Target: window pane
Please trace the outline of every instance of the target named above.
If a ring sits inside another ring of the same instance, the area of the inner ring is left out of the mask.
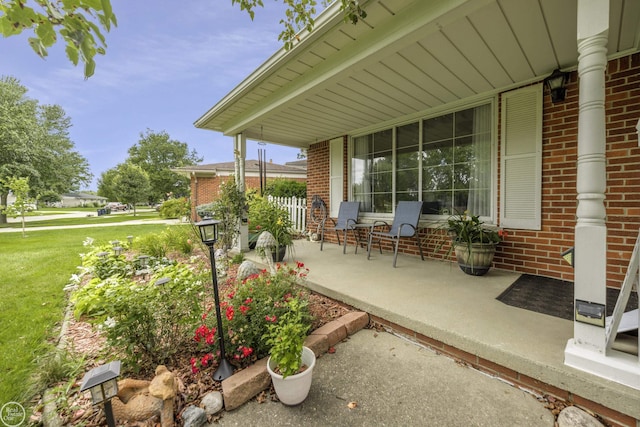
[[[392,133],[390,129],[359,137],[354,139],[354,152],[352,162],[351,180],[353,200],[361,202],[361,212],[392,212],[392,210],[383,210],[392,204],[385,200],[392,200]]]
[[[469,211],[475,215],[487,216],[491,214],[490,207],[491,187],[491,111],[490,104],[439,117],[424,120],[423,133],[423,192],[422,197],[424,202],[430,202],[429,209],[433,211],[439,209],[442,214]]]

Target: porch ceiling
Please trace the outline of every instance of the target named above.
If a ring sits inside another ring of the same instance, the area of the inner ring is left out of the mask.
[[[318,17],[314,31],[301,37],[301,41],[290,51],[279,51],[194,123],[198,127],[231,135],[243,132],[250,139],[303,148],[315,142],[358,132],[372,126],[418,114],[466,99],[484,96],[526,83],[541,80],[557,68],[569,70],[577,65],[577,0],[378,0],[366,2],[367,18],[356,25],[344,23],[335,3]],[[640,37],[640,3],[636,0],[611,0],[608,56],[615,57],[638,51]]]

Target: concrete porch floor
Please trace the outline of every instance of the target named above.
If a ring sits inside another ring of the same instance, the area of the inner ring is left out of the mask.
[[[379,323],[391,325],[397,332],[450,354],[508,381],[570,401],[607,417],[607,407],[640,421],[640,391],[563,365],[566,341],[573,337],[573,322],[506,305],[495,299],[518,278],[520,274],[492,269],[486,276],[476,277],[464,274],[456,264],[399,254],[396,268],[392,267],[393,253],[372,251],[371,260],[367,260],[366,249],[360,248],[354,255],[354,246],[347,246],[347,253],[343,255],[341,246],[325,242],[323,252],[318,242],[296,240],[294,246],[294,256],[287,258],[286,262],[301,261],[310,269],[307,286],[312,290],[367,312]],[[261,263],[254,250],[246,254],[246,258]],[[603,406],[595,408],[583,399]],[[613,419],[620,419],[611,413]]]

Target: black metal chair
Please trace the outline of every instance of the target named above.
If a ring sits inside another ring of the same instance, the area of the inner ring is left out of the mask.
[[[396,267],[396,262],[399,243],[402,238],[415,238],[422,260],[424,260],[422,246],[418,234],[418,225],[422,211],[423,202],[417,201],[400,201],[397,206],[391,227],[386,221],[376,221],[373,225],[372,230],[369,234],[367,259],[369,259],[372,245],[374,243],[378,243],[381,255],[382,254],[381,241],[385,239],[395,242],[395,246],[393,263],[393,267]],[[387,231],[374,231],[377,227],[384,226]]]
[[[359,211],[360,207],[360,202],[352,202],[344,201],[340,203],[337,221],[330,217],[328,217],[322,221],[321,242],[320,249],[323,249],[325,226],[327,221],[333,222],[333,229],[335,230],[339,245],[343,244],[343,253],[346,253],[347,239],[347,233],[350,229],[352,231],[356,240],[356,253],[359,240],[355,226],[358,222]],[[343,236],[343,243],[340,243],[340,232],[342,232]]]

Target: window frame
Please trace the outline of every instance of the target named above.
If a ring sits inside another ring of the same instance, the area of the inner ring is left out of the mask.
[[[491,164],[490,168],[491,182],[490,211],[489,216],[479,217],[488,224],[496,224],[497,217],[498,177],[498,104],[497,95],[487,98],[483,98],[471,103],[459,104],[416,115],[403,119],[363,129],[349,136],[347,151],[349,157],[347,162],[348,200],[353,201],[353,176],[352,163],[356,138],[387,130],[392,130],[392,202],[393,208],[391,213],[359,212],[362,217],[369,220],[380,219],[392,219],[397,205],[396,173],[397,139],[397,128],[409,124],[418,122],[418,135],[419,141],[418,150],[422,152],[423,144],[423,125],[425,120],[488,104],[491,111]],[[421,219],[425,221],[436,222],[445,221],[450,215],[422,214]],[[419,201],[423,195],[422,179],[423,173],[422,158],[418,168],[418,185]]]

